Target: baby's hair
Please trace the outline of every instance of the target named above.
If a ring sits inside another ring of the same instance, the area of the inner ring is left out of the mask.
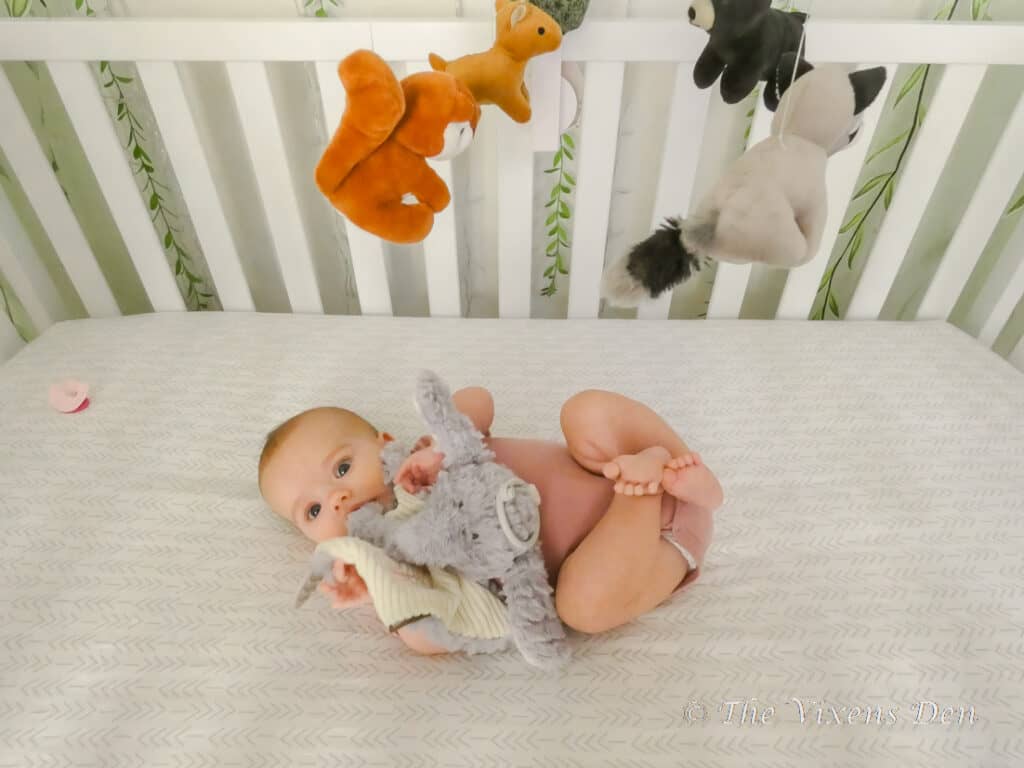
[[[354,412],[339,407],[319,407],[304,411],[290,418],[276,427],[268,433],[260,456],[257,475],[261,478],[266,465],[274,456],[276,452],[288,437],[305,418],[316,413],[333,415],[344,421],[346,427],[358,433],[364,433],[374,436],[378,435],[377,429],[365,419]]]

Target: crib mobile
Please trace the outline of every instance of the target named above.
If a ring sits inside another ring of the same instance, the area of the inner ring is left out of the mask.
[[[635,306],[679,285],[711,260],[791,268],[809,262],[818,248],[827,216],[826,159],[855,140],[862,112],[875,101],[887,77],[882,66],[849,74],[835,65],[817,69],[803,58],[808,14],[772,9],[770,0],[693,0],[688,12],[690,23],[708,32],[709,40],[694,66],[694,83],[704,90],[720,80],[721,98],[730,105],[744,100],[762,81],[765,107],[776,113],[770,138],[748,149],[724,174],[687,222],[675,217],[606,268],[602,278],[601,297],[616,306]],[[318,188],[353,225],[393,243],[420,243],[432,230],[434,215],[451,204],[450,190],[426,160],[450,159],[467,149],[475,135],[480,105],[496,105],[516,122],[527,123],[533,115],[523,77],[529,59],[558,49],[564,34],[580,26],[590,0],[496,0],[495,41],[490,50],[449,61],[429,53],[432,72],[414,75],[398,83],[382,59],[367,51],[358,51],[342,61],[338,71],[347,94],[346,111],[315,172]],[[561,72],[577,94],[576,124],[580,116],[580,70],[573,64]],[[464,103],[466,93],[477,106],[475,112]]]

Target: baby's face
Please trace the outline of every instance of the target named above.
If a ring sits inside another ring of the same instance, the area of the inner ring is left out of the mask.
[[[304,417],[282,443],[264,468],[260,483],[262,494],[274,512],[292,523],[308,538],[317,543],[347,534],[347,517],[354,510],[371,501],[386,499],[390,492],[384,481],[380,457],[381,447],[391,438],[385,434],[378,436],[350,429],[343,419],[331,413],[314,413]]]

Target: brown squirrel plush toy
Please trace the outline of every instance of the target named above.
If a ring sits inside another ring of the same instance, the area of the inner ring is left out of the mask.
[[[524,123],[530,120],[532,113],[527,89],[523,81],[526,66],[529,59],[558,49],[562,40],[562,32],[558,22],[538,7],[524,0],[496,0],[496,40],[491,49],[485,52],[464,56],[448,63],[436,54],[429,54],[429,61],[434,70],[452,74],[469,88],[479,104],[495,104],[516,122]]]
[[[434,215],[450,204],[450,193],[444,181],[431,169],[426,159],[447,160],[466,149],[472,141],[480,115],[480,108],[470,91],[453,76],[438,72],[415,73],[399,82],[384,60],[368,50],[359,50],[342,60],[337,70],[347,96],[346,110],[334,135],[316,167],[315,182],[334,207],[359,228],[394,243],[420,243],[432,230]]]

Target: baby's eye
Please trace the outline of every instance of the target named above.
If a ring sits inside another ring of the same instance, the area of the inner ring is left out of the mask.
[[[336,475],[340,478],[345,476],[351,467],[351,463],[346,461],[339,464],[336,470]]]
[[[321,509],[321,504],[314,504],[307,510],[306,515],[308,520],[315,520],[320,513]]]

